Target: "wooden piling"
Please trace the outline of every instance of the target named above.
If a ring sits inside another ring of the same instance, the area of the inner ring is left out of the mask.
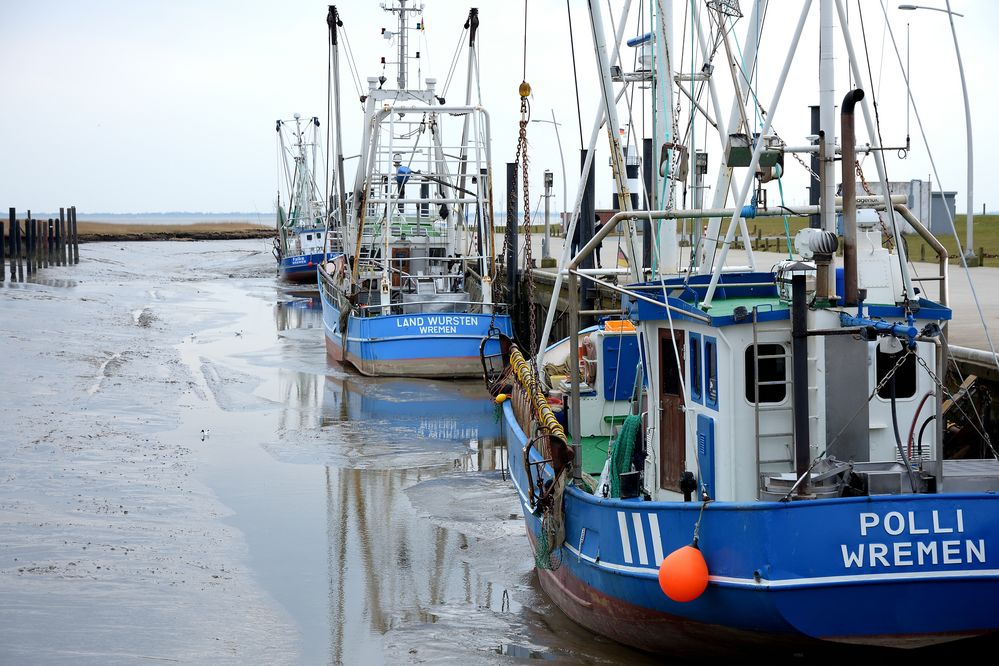
[[[62,243],[62,253],[61,258],[63,266],[68,266],[70,262],[69,245],[69,230],[70,224],[69,215],[69,211],[67,211],[66,219],[62,225],[61,223]]]
[[[55,231],[54,218],[49,218],[47,232],[47,265],[50,266],[54,265],[54,237]]]
[[[34,235],[33,231],[34,227],[33,220],[29,217],[25,222],[25,264],[26,274],[29,279],[35,273],[34,256]]]
[[[4,281],[6,273],[5,272],[5,233],[4,222],[0,220],[0,284]]]
[[[16,211],[13,207],[9,209],[9,217],[10,223],[8,241],[9,253],[11,265],[11,281],[16,280],[15,255],[15,245],[14,240],[15,236],[16,216]]]
[[[20,221],[15,220],[14,228],[15,234],[14,240],[15,246],[14,252],[16,257],[16,261],[17,265],[16,269],[16,281],[24,281],[24,275],[22,259],[22,238]]]
[[[53,219],[55,230],[53,248],[56,255],[55,260],[56,265],[59,265],[59,246],[58,242],[59,236],[59,220],[63,220],[66,213],[66,209],[60,206],[59,211],[59,219],[57,220]]]
[[[71,235],[72,239],[73,257],[73,264],[75,265],[79,263],[79,251],[78,228],[77,223],[76,206],[71,206],[72,213],[71,217],[72,221],[72,231]]]
[[[59,219],[56,223],[55,238],[56,261],[56,265],[60,266],[64,265],[63,239],[64,233],[64,222],[65,218],[64,209],[61,208]]]
[[[41,225],[41,221],[36,219],[31,220],[32,230],[32,244],[33,262],[36,274],[41,267],[40,254],[40,245],[39,232]]]

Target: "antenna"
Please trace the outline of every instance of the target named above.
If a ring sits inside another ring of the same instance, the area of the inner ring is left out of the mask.
[[[381,4],[382,9],[389,12],[398,14],[398,70],[397,85],[400,90],[406,89],[407,85],[407,62],[408,58],[407,25],[407,14],[411,13],[416,14],[422,12],[424,8],[423,3],[418,6],[406,7],[408,0],[396,0],[400,6],[388,6],[384,3]]]

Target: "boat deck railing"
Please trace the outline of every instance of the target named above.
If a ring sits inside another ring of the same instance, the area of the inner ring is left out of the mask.
[[[379,303],[374,303],[356,306],[357,313],[363,317],[379,316],[385,314],[411,314],[422,309],[434,308],[430,314],[497,314],[504,315],[508,313],[508,304],[496,303],[489,303],[467,299],[427,299],[423,300],[400,302],[395,302],[391,304],[389,313],[384,312],[385,307]]]

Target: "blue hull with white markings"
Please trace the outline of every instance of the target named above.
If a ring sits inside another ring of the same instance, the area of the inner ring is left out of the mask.
[[[550,556],[555,567],[538,569],[543,587],[564,612],[578,622],[627,644],[658,652],[727,652],[754,645],[805,647],[827,641],[887,647],[918,647],[987,633],[999,622],[999,496],[988,494],[922,494],[843,498],[797,502],[657,502],[600,498],[570,486],[564,492],[565,542]],[[697,600],[684,603],[673,602],[660,589],[658,575],[663,556],[689,544],[699,518],[699,546],[710,570],[709,586]],[[521,499],[529,535],[536,546],[541,530],[540,514],[532,513],[525,465],[511,463],[510,474]],[[510,461],[522,461],[527,440],[509,402],[504,404],[504,430]],[[541,457],[532,449],[530,459],[540,463]]]
[[[279,262],[279,274],[282,279],[290,282],[315,284],[317,266],[325,260],[330,261],[334,260],[340,253],[328,252],[325,254],[317,253],[282,257]]]
[[[371,315],[363,317],[343,313],[334,301],[333,290],[320,287],[327,354],[335,361],[348,363],[364,375],[379,376],[444,378],[481,376],[480,345],[492,328],[508,335],[512,335],[512,320],[507,314],[443,313],[426,313],[399,315]],[[499,342],[494,338],[484,343],[488,353],[498,353]]]

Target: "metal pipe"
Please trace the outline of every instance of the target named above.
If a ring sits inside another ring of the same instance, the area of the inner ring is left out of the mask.
[[[623,209],[632,210],[632,202],[625,171],[625,160],[617,129],[619,125],[615,100],[610,73],[610,60],[607,54],[606,41],[600,4],[597,0],[589,0],[590,16],[602,94],[604,110],[607,120],[606,127],[610,145],[610,154],[612,165],[612,170],[620,197],[620,204]],[[638,263],[639,255],[634,244],[634,230],[629,220],[624,247],[632,274],[632,280],[638,282],[641,278],[641,268]],[[627,22],[631,0],[626,0],[622,9],[621,28]],[[621,37],[617,36],[614,44],[620,43]]]
[[[857,236],[856,187],[854,141],[855,143],[854,108],[857,102],[864,99],[864,91],[858,88],[848,92],[843,99],[841,113],[841,139],[843,147],[841,166],[843,207],[843,256],[844,278],[844,304],[848,306],[856,306],[858,302]]]
[[[886,205],[890,197],[887,182],[887,177],[883,157],[880,151],[878,135],[868,104],[861,104],[869,137],[875,148],[873,154],[882,187]],[[835,0],[836,6],[844,41],[848,52],[848,59],[854,79],[859,82],[864,80],[862,76],[854,48],[845,9],[841,0]],[[895,223],[893,215],[889,214],[896,248],[901,259],[900,264],[902,277],[906,295],[911,298],[914,296],[911,280],[904,254],[905,253],[900,231]]]
[[[761,3],[753,2],[751,14],[746,25],[747,32],[743,42],[743,66],[745,71],[751,72],[755,71],[758,52],[759,15]],[[698,259],[698,273],[703,274],[710,272],[713,262],[708,259],[714,256],[721,223],[721,215],[708,220],[704,241]],[[733,197],[737,195],[733,178],[733,168],[722,163],[717,174],[713,192],[712,207],[717,208],[723,207],[731,190]],[[743,115],[737,100],[733,97],[727,124],[723,126],[726,142],[729,134],[734,132]],[[744,75],[740,80],[740,88],[745,99],[751,94],[749,90],[749,77]],[[722,122],[720,115],[717,121]],[[722,153],[724,157],[724,146]]]
[[[706,323],[711,323],[711,316],[698,312],[693,312],[679,308],[668,303],[647,297],[615,285],[599,281],[601,285],[614,291],[627,295],[631,298],[644,301],[654,305],[658,307],[662,307],[681,315]],[[581,272],[573,270],[569,276],[579,276],[597,282],[596,278]],[[573,301],[570,295],[570,308]]]
[[[596,310],[580,310],[579,315],[602,316],[607,316],[627,314],[627,311],[622,309],[601,309]]]
[[[793,378],[792,382],[794,430],[794,455],[796,476],[803,480],[798,490],[799,495],[806,494],[808,486],[810,447],[808,393],[807,342],[807,310],[806,277],[801,273],[792,276],[792,356]],[[754,381],[759,382],[757,366]]]
[[[588,254],[608,235],[614,230],[619,222],[627,218],[648,217],[654,220],[692,218],[731,217],[742,212],[732,208],[720,208],[718,209],[651,211],[622,211],[617,213],[604,223],[601,228],[587,244],[581,249],[567,266],[570,270],[578,267],[584,256]],[[885,204],[880,196],[856,197],[857,208],[884,210]],[[782,217],[788,212],[785,210],[757,210],[754,217]],[[795,213],[806,215],[820,212],[822,206],[802,206],[796,208]],[[908,200],[906,195],[892,195],[890,199],[893,204],[901,204]],[[842,197],[836,197],[834,210],[838,211],[842,210]]]
[[[568,277],[568,284],[570,295],[568,312],[570,341],[569,359],[571,387],[570,394],[570,440],[574,456],[573,473],[574,482],[582,479],[582,457],[580,433],[580,394],[579,390],[580,370],[577,357],[579,342],[579,317],[578,302],[576,296],[579,292],[579,282],[576,273],[571,273]]]
[[[824,133],[821,142],[824,148],[824,158],[820,158],[821,216],[821,229],[835,233],[835,217],[832,202],[835,196],[834,158],[836,141],[835,132],[835,59],[832,0],[819,0],[819,77],[820,99],[820,130]],[[863,80],[858,77],[857,81]]]
[[[948,275],[949,269],[949,252],[939,241],[912,213],[905,204],[895,203],[894,208],[913,228],[922,239],[928,243],[937,254],[940,271],[940,286],[938,299],[941,305],[948,306],[949,297]]]

